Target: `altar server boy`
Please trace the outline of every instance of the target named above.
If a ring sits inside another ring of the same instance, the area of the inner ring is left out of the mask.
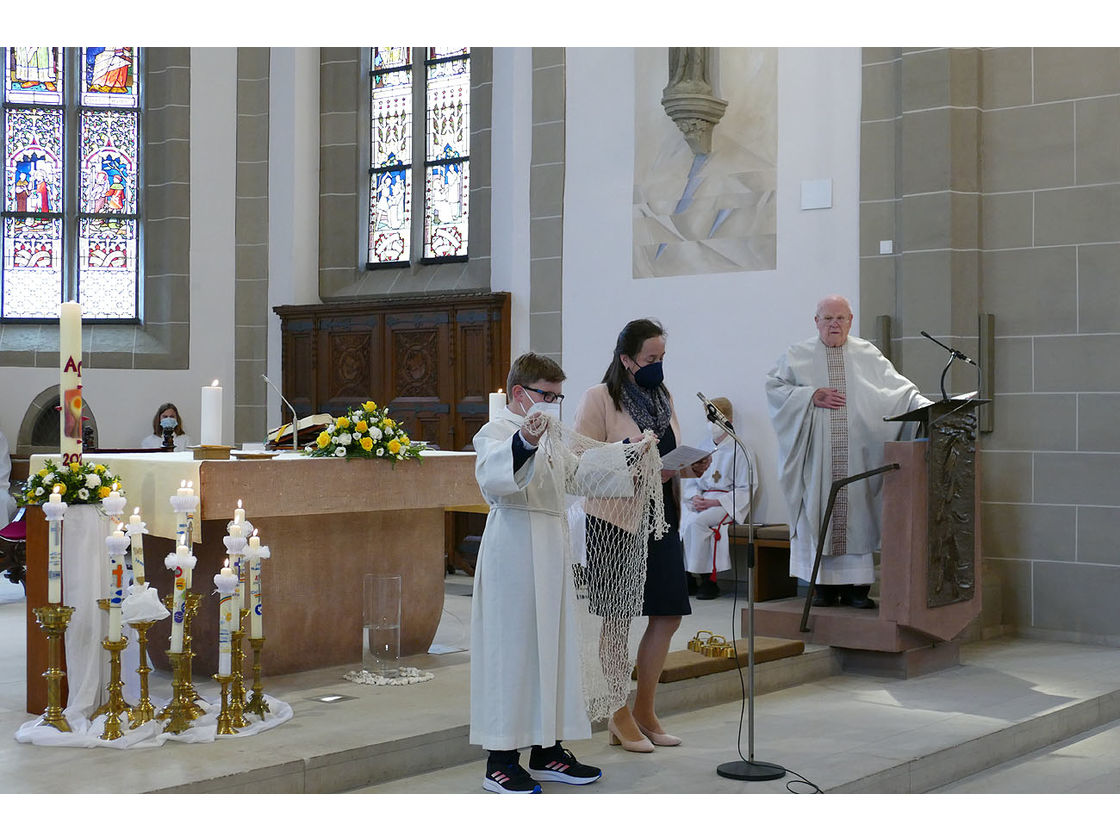
[[[701,478],[682,480],[682,512],[680,529],[684,545],[686,569],[690,576],[690,587],[701,600],[714,599],[719,593],[716,574],[731,568],[728,541],[728,530],[731,522],[745,523],[757,484],[754,454],[748,450],[746,454],[717,423],[708,422],[710,439],[702,444],[705,451],[714,448],[709,466]],[[733,420],[731,402],[722,396],[710,400],[729,420]]]
[[[549,358],[528,352],[514,361],[507,380],[508,403],[474,437],[477,482],[490,508],[477,560],[472,601],[470,742],[489,750],[483,788],[498,793],[539,793],[541,780],[581,785],[598,781],[602,771],[579,762],[560,742],[592,737],[583,692],[573,576],[564,545],[565,488],[574,473],[570,460],[536,452],[550,414],[558,420],[564,371]],[[518,749],[532,746],[527,771],[520,765]],[[625,457],[619,448],[619,464],[625,469]]]

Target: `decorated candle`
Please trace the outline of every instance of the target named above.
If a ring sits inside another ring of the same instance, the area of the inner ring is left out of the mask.
[[[75,302],[65,302],[60,305],[59,329],[60,367],[60,450],[63,467],[82,461],[82,414],[83,406],[81,390],[82,346],[82,314],[81,305]]]
[[[237,505],[237,507],[234,512],[234,518],[233,523],[239,526],[243,525],[245,521],[245,511],[242,506],[242,502],[239,498]]]
[[[138,506],[130,517],[128,531],[131,541],[132,572],[135,584],[142,585],[145,581],[145,576],[142,535],[145,529],[145,525],[139,514],[140,510]]]
[[[190,547],[181,543],[176,548],[176,553],[184,570],[185,589],[189,591],[192,585],[192,574],[194,563],[190,563],[184,562],[189,559],[193,560]]]
[[[506,397],[500,388],[497,392],[493,392],[489,394],[489,419],[492,420],[502,412],[506,405]]]
[[[214,576],[214,582],[219,592],[219,647],[218,672],[220,676],[228,676],[231,672],[232,636],[234,625],[234,594],[237,584],[235,576],[229,567],[227,559],[227,564],[220,572]]]
[[[250,639],[263,639],[263,607],[261,597],[261,566],[262,556],[267,556],[267,548],[261,546],[260,539],[255,533],[249,540],[249,549],[246,553],[249,558],[250,628]]]
[[[123,601],[124,579],[124,573],[123,554],[129,543],[128,539],[119,529],[114,531],[106,541],[109,557],[110,571],[109,594],[109,626],[108,639],[112,642],[120,641],[121,636],[121,606]]]
[[[200,445],[221,445],[222,409],[222,389],[219,385],[218,380],[214,380],[213,385],[202,387],[201,404]]]
[[[170,653],[182,653],[183,649],[185,613],[186,609],[186,594],[190,587],[191,575],[196,559],[191,555],[187,546],[178,544],[175,553],[169,554],[165,559],[165,567],[174,573],[172,621],[170,644]]]
[[[240,622],[240,610],[245,606],[245,573],[243,556],[241,552],[245,543],[241,542],[242,549],[232,551],[229,558],[233,566],[232,570],[238,582],[235,598],[235,603],[238,610],[238,622]],[[229,527],[229,536],[235,540],[243,537],[241,525],[235,524]]]
[[[52,604],[61,603],[62,566],[61,555],[62,529],[62,522],[67,506],[62,500],[61,492],[64,488],[60,485],[55,485],[49,497],[49,502],[43,506],[43,511],[49,523],[48,544],[48,602]]]

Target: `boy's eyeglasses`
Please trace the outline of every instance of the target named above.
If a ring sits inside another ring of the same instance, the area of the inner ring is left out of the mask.
[[[564,394],[552,392],[530,387],[522,386],[525,390],[534,392],[542,395],[544,402],[548,403],[559,402],[564,399]]]

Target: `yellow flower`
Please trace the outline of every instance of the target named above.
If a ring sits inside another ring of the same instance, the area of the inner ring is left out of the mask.
[[[387,445],[389,452],[395,455],[399,452],[401,448],[401,444],[399,440],[394,439],[389,441]]]
[[[48,470],[44,468],[39,471],[38,474],[39,477],[44,478],[48,475]]]
[[[384,418],[384,427],[392,429],[395,425],[395,421],[388,417]]]
[[[339,429],[345,429],[349,428],[350,424],[350,419],[344,416],[336,419],[336,427]]]
[[[360,442],[362,448],[366,451],[371,451],[373,447],[373,443],[372,439],[368,437],[363,437]]]
[[[95,471],[100,474],[105,474],[106,470],[105,466],[101,464],[98,464],[93,467]]]
[[[367,422],[364,420],[359,420],[355,425],[355,430],[360,433],[366,432],[369,428]]]
[[[405,446],[410,445],[411,441],[407,435],[401,435],[400,442]]]
[[[365,410],[368,412],[372,412],[377,410],[377,406],[376,402],[372,401],[368,401],[363,404],[364,411]]]
[[[71,472],[75,473],[79,472],[81,468],[81,464],[77,461],[73,461],[69,464],[69,468]]]
[[[98,490],[99,498],[107,498],[111,491],[108,486],[102,485]]]
[[[316,440],[318,447],[323,448],[329,445],[331,441],[331,436],[326,431],[322,431],[318,436]]]

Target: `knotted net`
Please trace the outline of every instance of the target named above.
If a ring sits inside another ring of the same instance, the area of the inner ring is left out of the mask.
[[[536,457],[548,457],[553,464],[563,463],[565,468],[550,471],[554,481],[565,483],[556,492],[567,495],[568,509],[563,522],[565,561],[571,565],[578,608],[583,686],[588,715],[592,721],[605,718],[627,702],[635,658],[637,630],[633,619],[641,617],[649,541],[667,533],[661,479],[661,461],[652,432],[635,442],[609,444],[584,436],[555,418],[536,413],[524,421],[529,428],[544,427]]]

